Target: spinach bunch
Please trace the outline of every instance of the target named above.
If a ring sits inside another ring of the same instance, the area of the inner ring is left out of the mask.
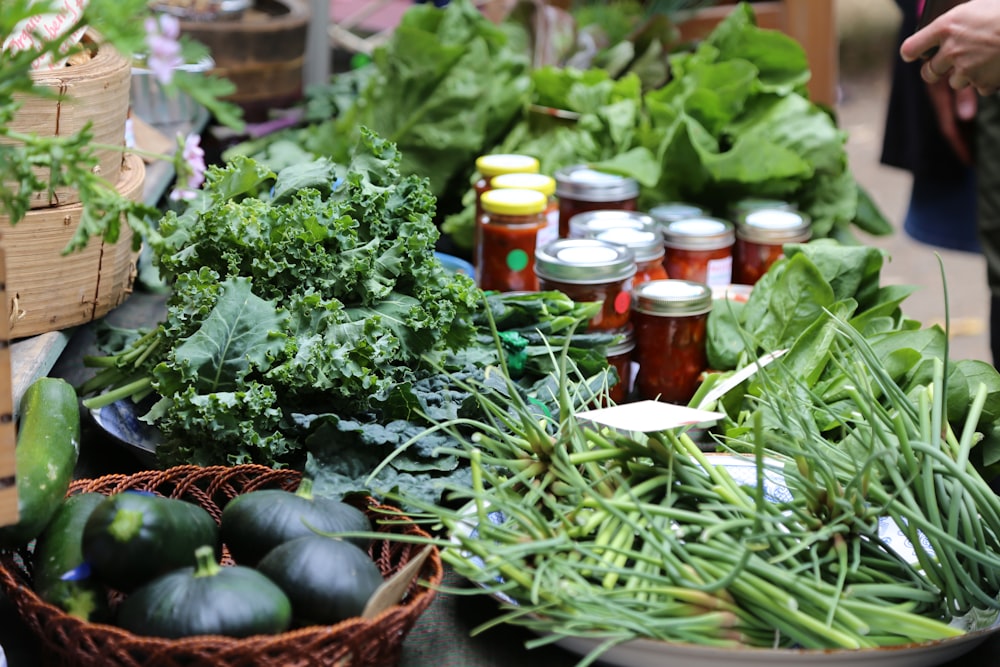
[[[92,405],[152,391],[158,398],[143,419],[156,425],[165,439],[156,451],[159,462],[289,464],[304,461],[304,430],[294,414],[333,410],[345,415],[366,412],[416,375],[424,355],[435,350],[459,349],[472,342],[475,332],[469,315],[479,307],[480,294],[469,277],[451,275],[433,255],[438,232],[433,222],[435,203],[424,179],[399,174],[400,156],[394,145],[365,129],[350,162],[341,165],[322,158],[274,173],[245,157],[210,171],[202,196],[181,214],[167,213],[151,243],[160,272],[172,289],[165,321],[112,363],[82,389],[89,392],[112,385],[116,390],[97,398]]]

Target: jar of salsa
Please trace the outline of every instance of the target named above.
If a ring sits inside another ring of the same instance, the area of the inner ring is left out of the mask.
[[[545,214],[547,223],[545,228],[540,232],[537,245],[542,246],[558,238],[558,225],[559,215],[558,204],[554,196],[556,187],[554,178],[543,174],[533,173],[509,173],[498,175],[492,179],[491,184],[492,189],[521,189],[536,190],[544,194],[547,199]]]
[[[608,398],[615,404],[625,403],[631,391],[633,376],[633,351],[635,347],[635,339],[633,329],[629,326],[621,332],[621,340],[607,347],[606,357],[609,365],[615,369],[619,380],[608,389]]]
[[[775,262],[783,256],[783,245],[789,243],[801,243],[809,240],[811,233],[809,216],[796,211],[777,209],[760,209],[746,214],[737,222],[734,255],[734,282],[738,284],[754,285],[771,266]]]
[[[488,191],[482,197],[483,214],[478,225],[480,242],[476,250],[477,260],[477,283],[481,289],[505,292],[514,291],[538,291],[538,281],[533,268],[538,235],[546,224],[544,214],[547,197],[538,191],[519,189],[497,189]]]
[[[476,223],[476,233],[478,234],[478,222],[482,216],[481,196],[492,188],[492,179],[497,176],[510,173],[537,173],[539,169],[539,161],[532,156],[517,154],[487,154],[477,158],[476,165],[478,177],[473,186],[475,197],[474,219]],[[479,246],[478,235],[473,245]]]
[[[598,233],[595,237],[599,240],[629,248],[634,253],[637,271],[632,284],[637,285],[654,280],[666,279],[668,275],[664,267],[664,257],[665,253],[662,236],[658,230],[646,230],[620,227],[605,230]]]
[[[678,201],[676,202],[666,202],[655,206],[649,209],[649,214],[660,226],[665,225],[675,221],[689,218],[704,217],[710,215],[708,211],[697,205],[685,202]]]
[[[598,210],[636,210],[639,193],[639,184],[634,178],[599,171],[587,165],[574,165],[557,171],[554,176],[557,185],[556,194],[559,200],[559,237],[564,238],[569,237],[569,222],[572,217],[584,212]]]
[[[664,265],[669,278],[696,281],[710,286],[727,285],[732,282],[733,260],[733,249],[735,241],[735,230],[733,224],[722,219],[707,217],[696,217],[666,223],[660,227],[663,235],[665,250]]]
[[[536,256],[535,269],[540,289],[544,291],[553,290],[560,291],[576,302],[601,302],[603,308],[588,322],[588,329],[605,331],[622,329],[629,323],[632,282],[637,270],[633,253],[626,247],[614,245],[594,239],[559,239],[539,249]]]
[[[632,297],[632,316],[636,345],[633,355],[639,366],[636,381],[640,398],[683,404],[688,403],[696,391],[700,376],[707,367],[706,344],[706,324],[713,301],[711,289],[705,284],[692,281],[670,279],[650,282],[635,288]]]
[[[640,230],[655,230],[655,220],[647,214],[634,211],[620,210],[595,210],[578,214],[572,217],[569,222],[569,238],[595,238],[599,233],[609,229],[618,228],[626,228]]]

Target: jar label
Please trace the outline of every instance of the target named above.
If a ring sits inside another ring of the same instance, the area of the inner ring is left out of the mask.
[[[623,314],[629,311],[631,306],[631,294],[627,291],[621,291],[616,296],[614,300],[614,308],[616,313]]]
[[[711,287],[729,285],[732,281],[732,273],[733,261],[731,256],[717,259],[708,259],[706,265],[706,284]]]
[[[527,268],[529,261],[528,253],[521,249],[514,249],[507,255],[506,262],[509,269],[514,272],[519,272]]]
[[[546,212],[546,226],[538,232],[537,247],[542,247],[555,240],[559,237],[559,212],[558,208],[553,208]]]

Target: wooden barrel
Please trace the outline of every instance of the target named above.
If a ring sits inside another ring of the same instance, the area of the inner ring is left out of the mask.
[[[128,114],[131,71],[130,62],[110,46],[97,44],[89,32],[82,42],[89,47],[87,57],[62,68],[35,72],[32,76],[35,84],[46,88],[59,96],[54,98],[15,94],[15,99],[22,103],[10,126],[14,131],[46,137],[67,136],[77,133],[89,122],[94,142],[124,148],[126,119]],[[115,186],[122,170],[122,150],[98,148],[94,152],[99,173]],[[76,188],[60,187],[52,193],[45,191],[34,193],[31,203],[32,208],[64,205],[80,201]],[[40,169],[35,172],[42,182],[49,182],[49,171]]]
[[[136,272],[138,253],[132,250],[133,231],[123,222],[117,243],[106,243],[99,237],[91,238],[83,250],[62,254],[78,227],[83,211],[81,203],[34,209],[14,226],[7,217],[0,215],[0,246],[6,258],[6,306],[11,338],[20,338],[80,325],[105,315],[120,304],[131,294]],[[122,196],[134,200],[141,199],[145,177],[145,166],[140,158],[129,154],[120,168],[117,190]]]
[[[207,46],[216,66],[212,73],[233,81],[237,91],[227,99],[243,108],[246,121],[257,122],[266,119],[269,110],[288,107],[302,98],[306,35],[311,13],[307,0],[257,0],[252,8],[247,9],[237,20],[196,21],[181,21],[182,32]]]

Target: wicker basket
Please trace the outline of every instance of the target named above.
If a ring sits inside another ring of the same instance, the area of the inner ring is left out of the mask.
[[[97,45],[93,35],[87,32],[82,42],[93,49],[93,55],[84,62],[53,70],[37,71],[33,76],[36,85],[48,89],[58,97],[15,95],[15,99],[23,104],[11,122],[10,128],[19,132],[46,137],[67,136],[77,133],[90,122],[94,142],[110,146],[125,147],[125,124],[128,112],[131,75],[131,63],[110,46]],[[117,185],[123,161],[122,150],[99,148],[93,151],[98,162],[97,169],[113,185]],[[51,197],[47,191],[34,193],[31,204],[33,208],[71,204],[79,201],[79,194],[74,188],[62,187],[56,189]],[[49,181],[47,170],[40,170],[36,173],[43,182]]]
[[[38,637],[48,664],[106,667],[330,667],[383,667],[398,664],[404,638],[430,603],[443,576],[442,562],[436,549],[425,562],[401,604],[395,605],[372,620],[350,619],[332,626],[311,626],[275,635],[261,635],[238,639],[219,636],[199,636],[180,639],[166,639],[138,636],[113,626],[82,621],[41,600],[31,589],[31,560],[27,550],[0,552],[0,588],[11,600],[31,631]],[[204,467],[183,466],[128,475],[114,475],[72,482],[69,494],[96,491],[108,495],[128,489],[145,490],[198,503],[218,520],[225,503],[236,495],[263,488],[295,489],[301,477],[300,473],[254,465]],[[422,546],[387,540],[374,542],[368,551],[385,576],[399,570]],[[367,512],[379,532],[427,536],[418,526],[397,513],[391,521],[379,522],[391,508],[379,505],[372,498],[355,498],[348,501]],[[223,563],[233,562],[224,548]]]
[[[6,253],[6,306],[11,338],[15,339],[76,326],[103,316],[123,302],[133,290],[138,253],[132,250],[133,233],[127,224],[122,224],[118,242],[111,244],[92,237],[85,249],[62,255],[80,223],[83,207],[78,203],[61,206],[28,210],[26,217],[12,227],[7,216],[0,215],[0,245]],[[118,178],[118,191],[127,198],[137,200],[142,197],[145,169],[142,159],[129,154]]]

